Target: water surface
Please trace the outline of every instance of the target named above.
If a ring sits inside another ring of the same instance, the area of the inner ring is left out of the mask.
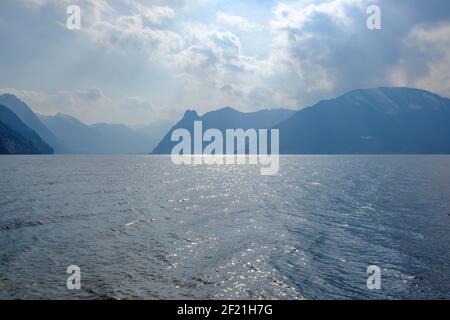
[[[316,156],[281,157],[279,175],[261,176],[259,166],[174,166],[169,157],[143,156],[1,156],[0,164],[0,298],[105,299],[245,298],[268,299],[363,299],[370,298],[413,299],[450,298],[450,156]],[[74,264],[81,267],[83,289],[73,292],[66,288],[66,267]],[[377,292],[366,288],[368,265],[378,265],[382,271],[382,289]]]

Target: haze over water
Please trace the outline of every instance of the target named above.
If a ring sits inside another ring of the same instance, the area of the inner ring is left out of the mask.
[[[0,158],[0,299],[27,298],[109,299],[156,298],[260,298],[264,299],[373,298],[417,299],[450,298],[450,156],[307,156],[281,157],[279,174],[275,176],[262,176],[257,165],[213,166],[174,165],[167,156],[8,156]],[[368,290],[366,286],[368,265],[378,265],[381,269],[381,291]],[[66,287],[68,265],[81,266],[81,290],[70,291]]]

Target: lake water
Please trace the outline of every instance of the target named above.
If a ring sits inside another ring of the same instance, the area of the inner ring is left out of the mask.
[[[450,298],[450,156],[317,156],[281,157],[279,175],[262,177],[258,166],[174,166],[169,157],[143,156],[1,156],[0,164],[0,299],[26,298],[79,299],[235,298],[278,299],[355,299],[377,298],[412,299]],[[381,267],[381,290],[369,290],[366,285],[368,265]],[[81,269],[81,290],[67,290],[68,265],[78,265]]]

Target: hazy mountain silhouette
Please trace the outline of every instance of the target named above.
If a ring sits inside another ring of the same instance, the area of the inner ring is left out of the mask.
[[[61,139],[65,148],[65,153],[78,154],[147,154],[156,143],[154,138],[123,125],[115,124],[100,123],[92,125],[87,125],[76,118],[65,114],[58,113],[56,116],[46,116],[40,115],[40,118],[45,125]]]
[[[242,113],[228,107],[199,116],[195,111],[188,110],[183,117],[166,135],[154,150],[154,154],[170,154],[173,147],[177,142],[170,141],[172,131],[177,128],[189,129],[193,137],[193,121],[202,119],[203,129],[216,128],[221,130],[237,128],[248,129],[275,128],[280,130],[280,153],[285,154],[444,154],[450,153],[450,100],[424,90],[408,88],[391,88],[383,87],[374,89],[364,89],[351,91],[337,98],[323,101],[294,113],[285,109],[263,111],[251,113]]]
[[[153,154],[170,154],[175,143],[171,141],[171,133],[178,128],[184,128],[190,131],[193,139],[193,125],[195,120],[202,120],[204,131],[210,128],[217,128],[223,132],[227,129],[276,128],[280,130],[280,153],[286,154],[450,154],[450,99],[420,89],[380,87],[382,88],[354,90],[334,99],[325,100],[297,112],[285,109],[275,109],[246,113],[240,112],[230,107],[212,111],[200,116],[193,110],[187,110],[182,119],[171,128],[153,150]],[[0,103],[6,103],[2,115],[2,139],[9,142],[9,150],[20,150],[26,153],[53,153],[49,145],[55,144],[59,153],[116,154],[148,153],[156,143],[156,138],[148,132],[161,132],[165,126],[142,126],[135,130],[123,125],[102,123],[91,125],[87,125],[72,116],[61,114],[37,117],[27,105],[13,95],[5,94],[0,97]],[[27,141],[31,141],[36,150],[33,150]],[[12,113],[20,122],[15,121]]]
[[[19,99],[15,95],[9,94],[0,95],[0,104],[1,104],[9,108],[13,112],[14,112],[21,121],[30,128],[34,130],[40,137],[58,153],[62,151],[63,148],[59,140],[40,120],[34,113],[28,105]]]
[[[351,91],[335,99],[322,101],[311,107],[303,109],[284,121],[275,126],[280,129],[280,153],[289,154],[438,154],[450,154],[450,100],[424,90],[405,88],[383,88]]]
[[[102,136],[101,148],[105,153],[120,154],[148,154],[151,149],[155,146],[158,141],[155,137],[137,130],[133,129],[121,124],[115,124],[99,123],[91,126],[93,128]]]
[[[151,151],[156,145],[162,139],[169,129],[173,126],[174,122],[172,121],[162,120],[160,120],[147,125],[138,125],[131,127],[131,128],[148,136],[153,138],[155,143],[154,144],[150,150]]]
[[[19,117],[6,106],[0,105],[0,154],[53,154],[53,149],[48,144],[44,142],[38,134],[19,119]]]
[[[64,147],[64,153],[75,154],[96,153],[95,151],[100,142],[100,138],[98,134],[94,129],[83,123],[74,117],[60,113],[59,113],[54,116],[47,116],[39,115],[40,118],[45,125],[61,140]]]
[[[245,113],[236,110],[230,107],[226,107],[221,109],[209,112],[200,117],[195,110],[187,110],[181,120],[173,126],[158,145],[153,151],[153,154],[170,154],[174,145],[175,145],[179,142],[171,142],[171,135],[174,130],[178,128],[183,128],[189,130],[191,133],[191,137],[193,140],[193,129],[194,121],[201,120],[204,131],[210,128],[215,128],[220,130],[224,133],[226,129],[247,129],[251,128],[260,129],[269,129],[276,124],[288,118],[294,114],[294,111],[286,109],[279,109],[263,110],[255,112]]]

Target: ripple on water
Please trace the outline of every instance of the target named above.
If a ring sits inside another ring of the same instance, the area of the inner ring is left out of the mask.
[[[450,221],[447,214],[450,210],[450,157],[281,157],[281,174],[271,177],[260,176],[257,166],[174,166],[168,157],[89,157],[34,157],[2,158],[0,217],[0,298],[78,298],[95,299],[172,298],[280,299],[351,298],[450,298],[450,256]],[[73,264],[80,265],[83,273],[83,290],[68,295],[66,288],[66,267]],[[382,272],[382,292],[368,291],[366,285],[367,265],[380,265]],[[428,174],[430,166],[437,174]]]

